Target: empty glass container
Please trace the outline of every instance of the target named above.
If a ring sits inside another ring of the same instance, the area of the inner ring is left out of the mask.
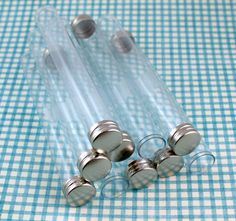
[[[63,102],[64,98],[57,96],[59,95],[53,94],[59,98],[55,99],[48,93],[45,82],[41,76],[43,73],[37,67],[31,52],[25,55],[22,59],[22,65],[27,82],[29,86],[30,92],[33,99],[34,106],[35,106],[40,117],[41,126],[43,127],[47,142],[51,152],[51,156],[58,172],[64,195],[68,203],[72,206],[80,206],[90,201],[96,195],[96,190],[93,183],[80,176],[76,165],[77,155],[77,150],[81,147],[87,146],[86,140],[81,138],[80,130],[77,130],[76,126],[76,122],[71,122],[67,115],[66,117],[67,112],[57,111],[62,108],[63,110],[67,109],[67,103]],[[62,102],[59,102],[60,98]]]
[[[69,94],[82,122],[87,129],[89,134],[89,138],[93,147],[93,148],[107,152],[115,149],[122,142],[122,137],[120,129],[117,123],[112,120],[112,113],[110,113],[99,96],[88,74],[86,74],[86,70],[69,37],[62,19],[57,14],[54,8],[50,7],[43,7],[36,13],[36,23],[44,39],[46,46],[49,51],[51,59],[64,82],[65,87]]]
[[[105,103],[110,104],[111,111],[115,113],[114,117],[119,124],[120,125],[127,130],[133,139],[135,144],[139,147],[139,151],[142,158],[153,160],[158,150],[166,147],[166,141],[161,134],[157,134],[163,131],[157,127],[160,124],[155,124],[149,115],[149,109],[143,105],[142,98],[139,91],[136,90],[139,88],[133,86],[132,82],[127,81],[125,75],[127,74],[119,64],[106,43],[104,38],[97,29],[95,21],[89,15],[80,15],[71,22],[71,29],[75,39],[71,35],[71,38],[87,69],[97,88],[97,89],[104,99]],[[160,164],[165,165],[172,160],[177,159],[182,163],[180,167],[168,167],[173,169],[173,173],[166,173],[166,175],[176,173],[177,168],[181,169],[183,166],[183,160],[181,156],[175,156],[173,152],[172,155],[165,155],[165,164],[164,163],[164,159],[158,163],[158,170],[161,169]],[[144,162],[138,160],[134,165],[136,166],[140,163],[141,168]]]
[[[78,132],[82,131],[86,132],[87,128],[84,126],[83,122],[80,117],[81,116],[79,111],[76,107],[73,99],[70,94],[69,94],[63,79],[60,74],[57,68],[52,68],[53,61],[48,60],[52,59],[48,49],[46,48],[42,37],[39,32],[35,31],[31,34],[30,43],[31,50],[35,57],[36,62],[38,67],[41,71],[42,78],[44,79],[46,88],[50,95],[52,100],[57,104],[57,109],[56,107],[54,111],[54,115],[58,114],[60,120],[70,126],[70,130],[75,131],[74,139],[87,138],[86,134],[79,136]],[[77,145],[74,147],[77,153],[78,163],[78,167],[83,177],[89,180],[94,181],[104,178],[108,174],[110,170],[112,165],[110,160],[107,156],[106,152],[99,149],[92,149],[89,143],[85,145]]]
[[[201,138],[200,134],[194,127],[182,109],[159,76],[155,71],[149,61],[144,55],[136,46],[133,38],[130,37],[130,34],[122,29],[117,20],[110,16],[104,16],[99,21],[97,27],[100,36],[104,37],[107,44],[119,65],[121,66],[124,71],[124,78],[126,78],[127,83],[136,88],[137,95],[140,99],[144,106],[148,108],[148,113],[155,125],[159,125],[161,129],[163,137],[176,155],[185,156],[185,162],[189,171],[196,172],[202,172],[214,165],[215,157]]]

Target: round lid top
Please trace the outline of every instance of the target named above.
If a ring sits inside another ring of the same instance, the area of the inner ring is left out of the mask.
[[[170,134],[169,139],[168,137],[168,142],[170,146],[175,153],[176,155],[180,155],[181,156],[186,155],[192,152],[199,144],[201,140],[201,136],[199,133],[191,124],[187,123],[183,123],[175,128]]]
[[[78,176],[74,176],[65,183],[63,190],[64,195],[68,203],[72,206],[81,206],[89,202],[96,194],[96,190],[93,184],[86,180],[82,177]]]
[[[116,162],[125,160],[130,157],[133,153],[135,149],[135,146],[133,142],[128,133],[123,131],[122,134],[122,143],[116,148],[112,151],[108,153],[108,157],[112,160],[110,161]]]
[[[95,32],[96,28],[96,24],[94,20],[93,20],[91,16],[84,14],[83,14],[74,18],[71,23],[71,27],[75,35],[80,38],[83,39],[89,38]]]
[[[128,170],[127,173],[131,187],[135,189],[138,189],[143,188],[147,186],[153,182],[157,177],[157,173],[153,163],[149,160],[143,159],[138,159],[140,160],[135,160],[131,162],[128,166]]]
[[[89,139],[94,149],[98,150],[102,150],[108,153],[113,150],[117,147],[122,143],[122,133],[120,130],[120,129],[116,123],[115,125],[113,121],[101,121],[96,124],[96,127],[93,126],[94,130],[90,130]]]
[[[159,177],[164,178],[169,177],[174,175],[182,169],[184,165],[184,160],[182,156],[179,156],[174,153],[171,149],[165,148],[163,149],[158,151],[154,161],[155,160],[157,173]]]
[[[107,176],[109,173],[111,169],[112,165],[110,159],[103,153],[95,151],[96,150],[92,151],[86,154],[82,155],[80,159],[77,164],[80,172],[82,176],[86,179],[90,181],[96,181],[101,179]]]

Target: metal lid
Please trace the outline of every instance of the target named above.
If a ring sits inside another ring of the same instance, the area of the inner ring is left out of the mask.
[[[101,125],[106,125],[104,124],[109,125],[117,125],[115,126],[119,127],[117,123],[115,121],[109,120],[104,120],[100,121],[96,123],[92,126],[90,127],[89,134],[91,134],[95,129]]]
[[[138,159],[140,160],[135,160],[130,163],[129,162],[127,174],[129,179],[130,184],[132,188],[137,189],[145,187],[152,183],[157,177],[157,172],[154,165],[150,160],[144,159]]]
[[[90,129],[89,135],[89,139],[94,149],[99,150],[99,149],[104,151],[108,153],[109,152],[113,150],[117,147],[122,143],[122,133],[120,129],[116,123],[113,121],[105,120],[97,123]]]
[[[199,132],[189,123],[183,123],[178,126],[171,132],[169,137],[168,139],[168,143],[169,145],[175,153],[176,154],[181,156],[186,155],[192,152],[199,144],[201,140],[201,136]]]
[[[130,52],[133,47],[134,43],[134,38],[130,32],[124,31],[118,31],[112,36],[111,41],[112,44],[116,49],[117,50],[122,53],[126,53]]]
[[[89,38],[95,32],[96,28],[96,24],[94,20],[89,15],[83,14],[76,17],[72,20],[71,25],[72,30],[76,37],[83,39]]]
[[[93,184],[86,180],[82,177],[78,176],[75,176],[68,180],[67,180],[65,184],[64,183],[63,192],[65,197],[68,203],[72,206],[81,206],[89,202],[96,194],[96,190]]]
[[[56,69],[56,67],[51,56],[49,51],[48,48],[45,48],[43,52],[43,59],[45,64],[49,69],[54,70]]]
[[[159,177],[164,178],[172,176],[179,172],[183,167],[184,165],[184,160],[182,156],[179,156],[174,153],[171,149],[167,148],[163,149],[158,151],[154,161],[156,164],[156,169],[159,176]]]
[[[91,150],[91,152],[83,154],[80,158],[77,164],[77,165],[82,176],[86,179],[90,181],[96,181],[101,179],[107,176],[109,173],[111,169],[112,165],[110,160],[104,153],[95,151],[96,150]]]
[[[122,134],[122,143],[116,148],[112,151],[108,153],[108,157],[113,161],[115,162],[122,161],[130,157],[133,153],[135,149],[135,147],[134,143],[131,138],[127,132],[123,131]]]

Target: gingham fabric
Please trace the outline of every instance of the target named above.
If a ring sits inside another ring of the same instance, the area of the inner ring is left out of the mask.
[[[236,99],[236,2],[232,0],[187,1],[167,0],[133,1],[129,0],[83,1],[66,1],[62,0],[48,1],[19,1],[1,0],[0,5],[0,142],[0,220],[108,220],[112,219],[135,220],[166,220],[170,219],[189,220],[236,220],[236,140],[235,135],[236,117],[235,113]],[[91,203],[80,208],[72,208],[66,205],[62,194],[58,175],[52,162],[43,131],[39,124],[39,119],[33,106],[32,100],[20,66],[20,59],[27,47],[27,35],[34,25],[34,14],[38,7],[49,4],[55,6],[60,14],[69,20],[81,13],[91,14],[95,18],[108,13],[116,16],[121,21],[123,26],[134,34],[136,41],[144,51],[154,65],[161,73],[164,80],[193,122],[204,136],[210,147],[216,156],[216,164],[210,173],[203,175],[187,175],[183,174],[167,179],[161,179],[147,189],[130,192],[115,200],[105,200],[97,198]]]

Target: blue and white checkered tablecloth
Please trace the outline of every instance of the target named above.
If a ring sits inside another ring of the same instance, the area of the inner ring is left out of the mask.
[[[0,220],[97,220],[119,219],[128,220],[164,220],[169,219],[190,220],[236,220],[236,110],[236,1],[224,0],[197,0],[193,1],[183,0],[152,0],[146,1],[116,0],[93,1],[89,0],[77,1],[56,0],[52,1],[1,0],[0,5]],[[134,34],[137,42],[161,74],[165,81],[193,122],[204,136],[210,147],[217,156],[216,163],[211,173],[204,175],[194,175],[188,176],[184,174],[166,179],[159,180],[153,185],[147,189],[128,193],[115,201],[96,199],[91,203],[81,208],[72,208],[66,205],[61,192],[58,175],[52,162],[43,132],[39,125],[39,120],[31,100],[29,91],[23,76],[19,60],[27,47],[27,35],[34,25],[34,14],[38,7],[49,4],[55,6],[60,14],[69,20],[78,14],[85,13],[92,15],[96,18],[104,14],[112,14],[119,18],[123,26]]]

